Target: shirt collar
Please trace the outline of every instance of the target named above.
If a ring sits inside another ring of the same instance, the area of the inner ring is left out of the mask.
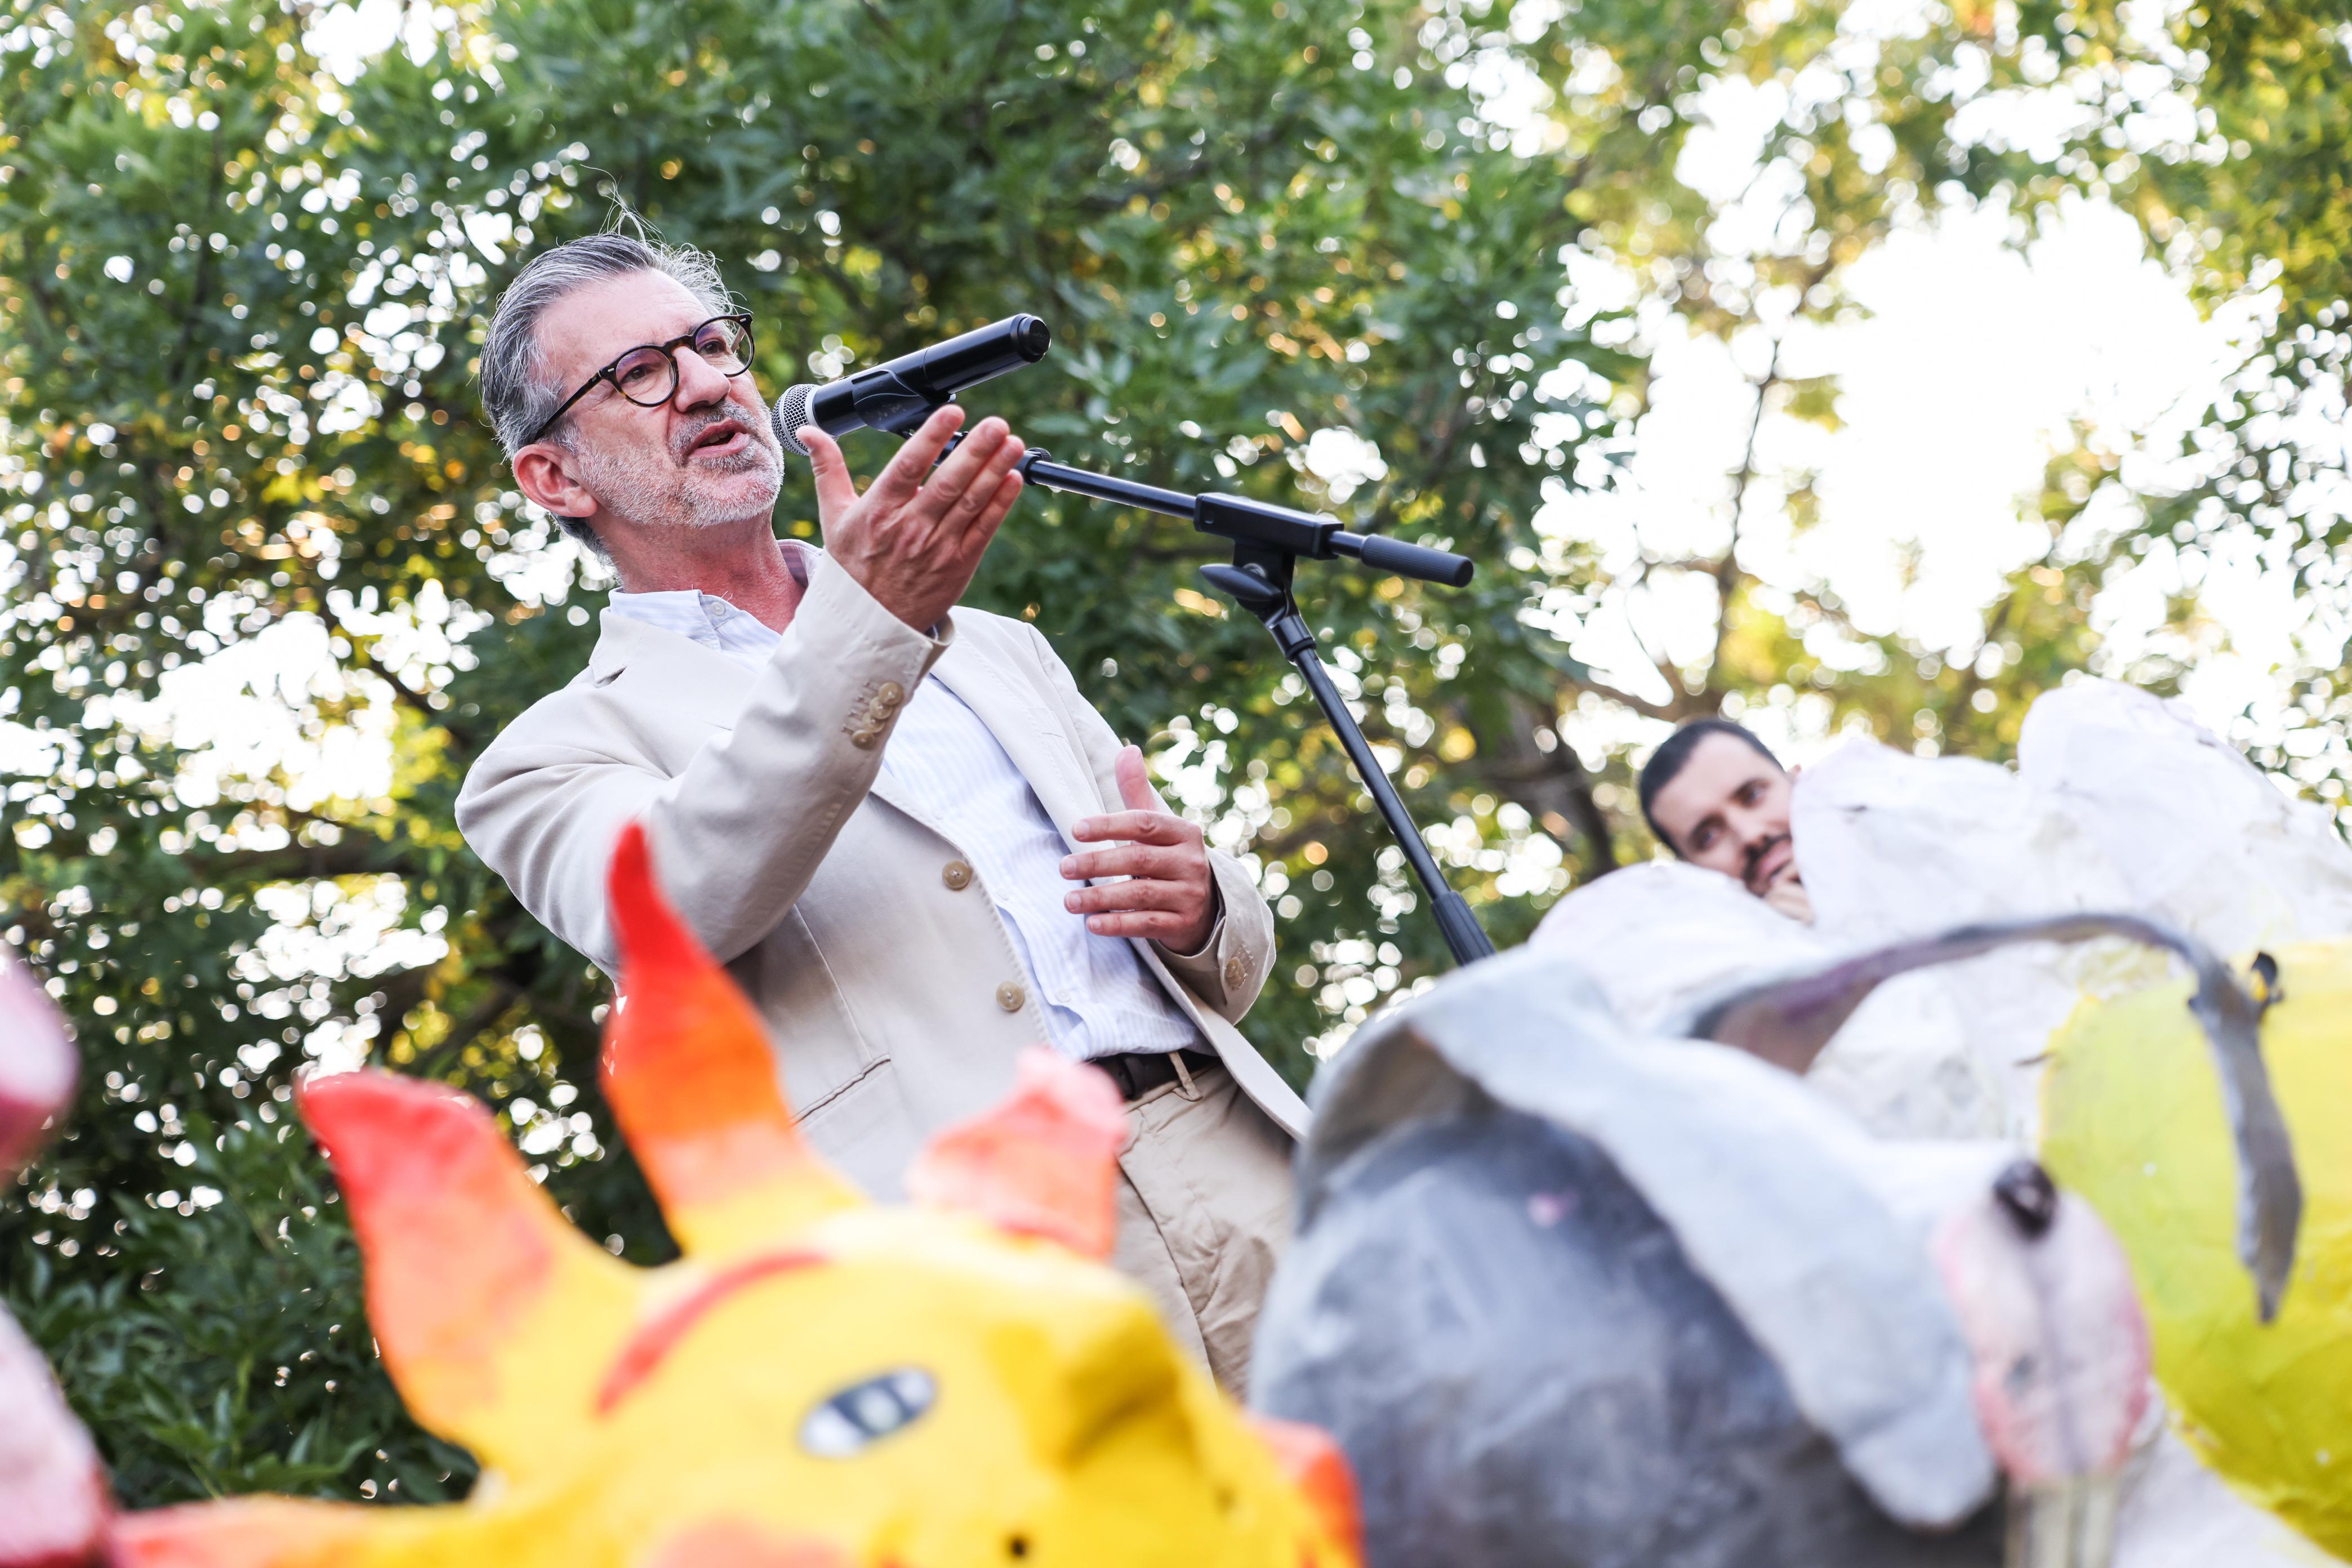
[[[630,592],[615,587],[608,595],[608,608],[625,616],[670,630],[713,648],[721,646],[713,616],[713,606],[725,605],[730,613],[743,615],[741,608],[720,597],[694,589]],[[800,540],[778,540],[786,568],[804,590],[808,585],[814,563],[821,552],[813,545]]]

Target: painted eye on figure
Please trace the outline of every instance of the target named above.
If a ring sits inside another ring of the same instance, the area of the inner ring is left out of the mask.
[[[936,1383],[929,1373],[918,1368],[901,1368],[851,1385],[818,1404],[803,1421],[798,1436],[802,1448],[815,1458],[838,1459],[853,1457],[878,1440],[916,1422],[932,1407],[937,1396]]]

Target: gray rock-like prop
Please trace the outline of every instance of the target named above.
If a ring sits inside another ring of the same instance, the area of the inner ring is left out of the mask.
[[[1870,1157],[1868,1141],[1784,1073],[1723,1047],[1629,1035],[1580,972],[1554,956],[1521,952],[1482,963],[1360,1035],[1316,1083],[1314,1125],[1299,1156],[1299,1238],[1275,1282],[1260,1331],[1251,1386],[1264,1409],[1331,1428],[1358,1465],[1376,1562],[1689,1563],[1929,1563],[1953,1545],[1885,1530],[1889,1556],[1836,1548],[1872,1536],[1866,1500],[1904,1527],[1947,1530],[1975,1515],[1994,1491],[1995,1471],[1970,1408],[1969,1355],[1923,1248],[1856,1173]],[[1527,1535],[1515,1516],[1538,1492],[1575,1511],[1597,1504],[1588,1556],[1544,1547],[1529,1557],[1477,1542],[1567,1541],[1562,1517]],[[1807,1474],[1806,1442],[1818,1432],[1855,1483],[1851,1517],[1830,1505],[1833,1477],[1769,1489],[1754,1478]],[[1744,1391],[1711,1405],[1668,1364],[1687,1355]],[[1677,1489],[1579,1480],[1612,1464],[1648,1476],[1657,1465],[1693,1478]],[[1604,1226],[1537,1224],[1570,1194],[1614,1217]],[[1420,1500],[1455,1538],[1421,1537],[1401,1476],[1423,1474]],[[1512,1110],[1564,1135],[1541,1156],[1503,1121]],[[1430,1143],[1418,1171],[1395,1152],[1460,1127],[1485,1130],[1464,1145]],[[1385,1530],[1443,1552],[1429,1559],[1382,1543]],[[1774,1378],[1788,1400],[1785,1430],[1769,1416]],[[1549,1157],[1572,1187],[1533,1186]],[[1730,1557],[1708,1556],[1721,1539],[1747,1543]]]
[[[1363,1146],[1332,1175],[1321,1220],[1296,1244],[1269,1300],[1252,1384],[1259,1405],[1339,1433],[1356,1471],[1372,1568],[1990,1568],[2000,1559],[1998,1509],[1957,1533],[1919,1535],[1892,1521],[1854,1482],[1833,1445],[1800,1414],[1778,1369],[1685,1257],[1665,1226],[1592,1142],[1492,1102],[1452,1118],[1411,1121]]]

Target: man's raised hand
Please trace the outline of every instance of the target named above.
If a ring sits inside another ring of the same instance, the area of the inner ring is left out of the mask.
[[[907,441],[861,497],[836,443],[821,429],[806,428],[800,435],[809,452],[825,549],[878,602],[910,626],[928,633],[964,594],[990,542],[1024,486],[1013,468],[1026,449],[1000,417],[984,418],[942,463],[938,458],[964,419],[963,410],[952,405],[939,410]]]
[[[1072,854],[1061,862],[1061,875],[1074,881],[1118,877],[1128,879],[1077,889],[1066,897],[1066,908],[1087,916],[1089,930],[1099,934],[1152,940],[1178,953],[1193,953],[1203,948],[1214,925],[1217,895],[1201,827],[1161,808],[1149,784],[1140,749],[1128,745],[1119,753],[1115,770],[1125,811],[1080,820],[1070,832],[1079,841],[1115,841],[1117,847]]]

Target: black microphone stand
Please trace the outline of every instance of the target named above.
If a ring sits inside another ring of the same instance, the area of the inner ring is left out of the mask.
[[[1232,495],[1207,493],[1189,495],[1058,464],[1044,450],[1031,450],[1017,466],[1026,483],[1186,520],[1199,530],[1233,542],[1233,564],[1202,567],[1202,577],[1259,618],[1303,679],[1429,899],[1442,934],[1458,965],[1494,955],[1495,948],[1465,901],[1445,883],[1444,876],[1330,678],[1291,590],[1297,560],[1353,558],[1376,570],[1456,587],[1467,584],[1475,568],[1468,558],[1381,537],[1349,532],[1328,518]]]

